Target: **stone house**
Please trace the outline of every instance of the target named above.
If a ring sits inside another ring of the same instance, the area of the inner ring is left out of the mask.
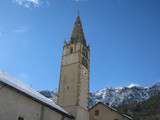
[[[89,113],[90,119],[88,120],[131,120],[133,119],[129,116],[128,115],[119,113],[115,108],[109,106],[104,104],[105,103],[100,102],[96,104],[96,105],[89,109]]]

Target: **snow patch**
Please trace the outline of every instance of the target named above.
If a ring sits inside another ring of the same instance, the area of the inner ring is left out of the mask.
[[[128,88],[139,87],[141,86],[138,84],[131,83],[128,87]]]

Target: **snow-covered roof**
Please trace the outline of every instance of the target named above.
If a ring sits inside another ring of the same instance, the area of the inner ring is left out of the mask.
[[[4,73],[0,72],[0,81],[1,83],[11,87],[19,91],[32,98],[36,101],[41,103],[53,109],[66,115],[69,117],[73,117],[70,114],[61,107],[57,105],[50,99],[45,97],[35,90],[34,90],[30,87],[21,82],[22,81],[17,80],[14,78]]]

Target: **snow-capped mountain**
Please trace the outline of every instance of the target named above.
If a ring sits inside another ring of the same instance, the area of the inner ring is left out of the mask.
[[[55,103],[57,100],[57,90],[56,89],[52,91],[46,90],[39,91],[39,93],[40,93],[46,97],[52,99]]]
[[[150,87],[143,87],[136,85],[130,85],[129,87],[115,88],[106,88],[101,90],[95,91],[97,92],[90,93],[90,101],[89,105],[91,106],[100,101],[111,106],[117,106],[125,104],[131,104],[138,103],[144,101],[148,99],[152,96],[159,94],[160,94],[160,83],[156,83],[156,84]]]
[[[99,90],[95,92],[91,92],[90,94],[89,101],[89,106],[92,106],[98,102],[100,102],[100,101],[111,106],[116,106],[116,107],[120,105],[132,104],[137,103],[144,101],[148,99],[152,96],[159,94],[160,94],[160,83],[157,83],[150,87],[144,87],[134,84],[131,85],[127,87],[113,88],[106,88]],[[42,92],[39,92],[47,97],[52,98],[55,102],[57,98],[57,91],[40,91]]]

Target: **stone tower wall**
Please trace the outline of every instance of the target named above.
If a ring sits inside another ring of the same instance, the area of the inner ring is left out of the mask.
[[[86,44],[86,43],[83,32],[82,25],[80,19],[80,17],[78,16],[72,33],[71,40],[67,43],[66,41],[64,44],[62,56],[62,60],[61,67],[60,76],[59,89],[58,100],[57,100],[59,105],[61,106],[73,115],[75,116],[76,120],[89,120],[88,105],[89,85],[89,56],[85,56],[83,55],[89,53],[89,48]],[[83,64],[86,63],[86,65]],[[84,49],[85,47],[85,51]]]

